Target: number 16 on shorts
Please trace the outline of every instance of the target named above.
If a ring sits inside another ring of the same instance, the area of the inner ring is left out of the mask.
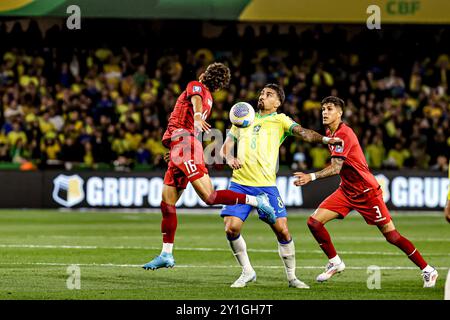
[[[194,162],[194,160],[190,159],[192,160],[185,161],[184,164],[186,168],[187,172],[189,175],[196,172],[197,171],[197,167]]]

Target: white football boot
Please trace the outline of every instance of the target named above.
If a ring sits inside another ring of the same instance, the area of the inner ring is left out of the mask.
[[[256,273],[253,269],[251,272],[245,272],[243,271],[239,278],[230,286],[233,288],[239,288],[244,287],[250,282],[255,282],[256,280]]]
[[[426,288],[431,288],[435,287],[436,281],[438,277],[438,273],[436,269],[432,270],[434,271],[428,272],[423,271],[422,274],[423,279],[424,283],[423,287]]]
[[[305,289],[309,289],[310,287],[308,285],[296,278],[297,279],[290,280],[289,283],[289,287]]]
[[[324,272],[317,276],[316,280],[319,282],[323,282],[328,280],[329,279],[334,275],[343,271],[344,271],[345,267],[345,265],[343,261],[340,261],[342,262],[338,264],[334,264],[330,262],[326,265],[326,268]]]

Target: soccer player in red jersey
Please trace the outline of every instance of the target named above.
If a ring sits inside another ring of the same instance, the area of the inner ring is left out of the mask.
[[[294,174],[297,178],[294,184],[298,186],[304,185],[312,181],[339,174],[341,181],[339,188],[321,203],[318,208],[309,218],[307,223],[310,230],[316,240],[329,259],[325,271],[317,277],[317,281],[322,282],[327,280],[337,273],[342,272],[345,268],[345,264],[337,254],[328,232],[324,226],[328,221],[338,218],[343,218],[352,210],[358,211],[368,224],[377,226],[388,242],[398,247],[421,269],[425,287],[434,287],[439,273],[424,260],[419,252],[411,242],[400,234],[396,229],[386,206],[383,200],[381,187],[369,169],[357,137],[352,129],[341,120],[344,106],[343,100],[332,96],[321,100],[323,123],[327,128],[327,137],[340,137],[344,143],[340,146],[329,146],[331,154],[331,165],[320,171],[308,174],[298,172]]]
[[[213,63],[207,67],[206,71],[200,75],[199,81],[192,81],[188,83],[186,90],[181,93],[169,118],[168,126],[162,138],[162,143],[169,148],[170,158],[164,180],[161,207],[162,214],[161,231],[163,235],[163,245],[161,254],[142,267],[146,269],[154,270],[163,267],[172,267],[176,264],[172,253],[175,234],[177,226],[176,203],[189,182],[190,182],[201,199],[208,205],[222,204],[226,205],[247,204],[257,208],[264,214],[268,221],[276,221],[275,212],[269,201],[267,194],[263,193],[256,196],[248,195],[228,190],[215,191],[208,173],[204,160],[203,147],[201,141],[197,139],[197,135],[202,132],[208,132],[211,127],[206,121],[210,115],[213,103],[212,92],[228,86],[230,79],[230,69],[222,63]]]

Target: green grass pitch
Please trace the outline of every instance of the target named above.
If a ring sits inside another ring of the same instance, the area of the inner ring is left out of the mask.
[[[312,287],[308,290],[288,288],[283,266],[277,251],[277,242],[271,230],[255,216],[251,215],[244,226],[243,233],[247,243],[250,258],[258,276],[257,281],[244,288],[235,289],[228,286],[240,275],[240,269],[230,251],[224,234],[222,219],[216,214],[179,214],[175,248],[174,252],[177,265],[172,269],[162,269],[155,271],[145,271],[140,267],[160,252],[161,243],[160,224],[160,215],[147,213],[63,212],[48,210],[1,210],[0,218],[0,299],[123,299],[178,300],[203,299],[207,300],[248,299],[261,300],[320,299],[324,300],[346,299],[424,299],[442,300],[444,296],[444,285],[450,263],[450,227],[441,214],[393,214],[397,229],[414,243],[429,263],[437,267],[440,274],[436,288],[424,289],[419,271],[401,251],[386,242],[376,227],[366,225],[362,217],[354,213],[342,221],[333,221],[327,225],[338,252],[348,266],[344,273],[323,284],[316,283],[314,279],[322,270],[327,261],[306,226],[307,214],[290,214],[289,219],[290,230],[295,240],[298,277]],[[368,290],[367,285],[367,268],[370,264],[381,267],[381,289]],[[68,276],[67,267],[76,263],[80,268],[80,289],[69,290],[66,284]]]

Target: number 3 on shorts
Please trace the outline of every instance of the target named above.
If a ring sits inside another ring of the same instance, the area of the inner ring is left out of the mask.
[[[379,206],[374,206],[373,208],[377,209],[376,210],[377,216],[374,218],[378,219],[382,218],[382,214],[380,210]]]
[[[184,162],[184,164],[189,175],[190,174],[194,172],[197,171],[197,167],[196,167],[195,163],[192,162],[195,161],[191,159],[191,160]]]

